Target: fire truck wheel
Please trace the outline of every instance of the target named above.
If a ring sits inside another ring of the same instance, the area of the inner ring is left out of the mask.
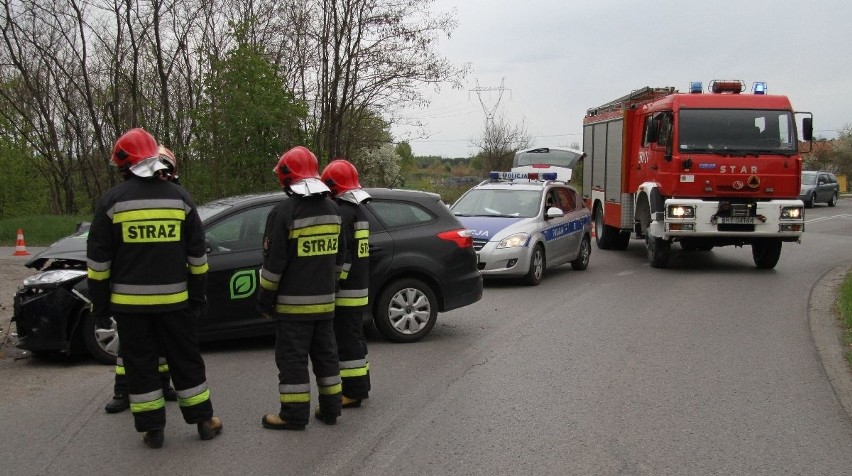
[[[653,237],[650,233],[646,232],[646,243],[648,259],[652,267],[657,268],[666,268],[668,265],[670,253],[670,242],[661,238]]]
[[[578,254],[575,260],[571,261],[571,265],[574,270],[583,270],[587,269],[589,262],[591,251],[591,247],[590,240],[588,236],[584,236],[582,240]]]
[[[614,241],[613,249],[622,251],[627,249],[630,239],[630,233],[618,232]]]
[[[781,240],[777,239],[766,239],[752,243],[752,249],[753,259],[756,267],[763,269],[773,269],[779,260],[782,246]]]
[[[629,234],[622,234],[618,228],[605,225],[602,206],[599,205],[595,207],[594,218],[594,223],[596,244],[599,249],[610,250],[608,249],[622,250],[626,249],[630,238]]]
[[[543,247],[539,242],[535,247],[530,258],[529,272],[522,278],[526,284],[532,286],[538,285],[542,281],[546,266],[545,252]]]

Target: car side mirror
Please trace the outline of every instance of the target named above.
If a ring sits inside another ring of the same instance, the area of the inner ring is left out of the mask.
[[[548,208],[545,215],[546,219],[551,219],[560,217],[564,216],[564,212],[560,209],[556,207],[552,207]]]

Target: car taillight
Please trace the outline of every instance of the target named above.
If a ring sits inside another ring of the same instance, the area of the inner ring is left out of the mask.
[[[466,229],[457,229],[443,232],[437,234],[437,237],[443,240],[454,242],[459,248],[467,248],[473,246],[472,234],[470,230]]]

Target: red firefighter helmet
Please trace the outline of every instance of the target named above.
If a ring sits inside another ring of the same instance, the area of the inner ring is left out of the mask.
[[[296,146],[287,151],[280,157],[278,162],[273,170],[276,174],[280,185],[284,187],[300,180],[312,178],[319,178],[318,167],[318,162],[314,154],[308,149],[302,146]]]
[[[177,163],[176,158],[173,152],[169,149],[162,145],[159,145],[158,149],[158,153],[161,159],[169,165],[171,174],[177,174]]]
[[[335,196],[350,190],[362,188],[360,184],[357,170],[352,163],[344,159],[336,159],[329,163],[322,172],[321,179],[329,188]]]
[[[112,161],[122,171],[128,170],[141,177],[150,177],[158,170],[163,170],[166,166],[159,161],[159,147],[157,142],[151,134],[141,128],[135,128],[126,132],[116,141],[112,155]]]

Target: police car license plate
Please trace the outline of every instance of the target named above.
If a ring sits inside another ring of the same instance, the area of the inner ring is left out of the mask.
[[[718,223],[723,224],[754,224],[754,217],[718,217]]]

